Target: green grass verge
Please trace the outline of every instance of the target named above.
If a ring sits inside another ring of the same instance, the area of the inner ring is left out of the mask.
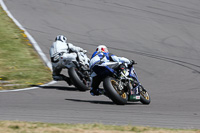
[[[129,125],[125,126],[106,125],[100,124],[58,124],[46,123],[32,122],[12,121],[0,121],[0,132],[5,133],[144,133],[142,132],[147,133],[200,133],[200,130],[191,130],[173,129],[161,128],[143,127],[137,127]]]
[[[20,88],[29,87],[46,83],[52,80],[51,76],[51,72],[49,68],[45,66],[41,59],[36,52],[24,33],[24,31],[20,30],[7,15],[5,11],[4,12],[0,5],[0,67],[0,90],[16,89]]]

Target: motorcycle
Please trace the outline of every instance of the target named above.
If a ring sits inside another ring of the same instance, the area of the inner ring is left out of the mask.
[[[68,70],[68,74],[74,86],[78,88],[80,91],[84,91],[89,90],[89,85],[91,80],[90,79],[89,60],[89,59],[85,53],[83,52],[77,52],[76,55],[77,53],[77,57],[76,61],[75,59],[64,61],[64,63],[66,67]]]
[[[132,63],[128,68],[125,63],[111,62],[108,62],[97,65],[102,69],[101,73],[103,77],[106,77],[103,80],[103,85],[105,93],[104,94],[111,99],[114,103],[119,105],[123,105],[127,103],[127,101],[132,101],[134,102],[139,101],[144,104],[150,104],[151,101],[150,96],[146,89],[142,86],[138,79],[138,77],[133,66],[133,65],[137,63]]]

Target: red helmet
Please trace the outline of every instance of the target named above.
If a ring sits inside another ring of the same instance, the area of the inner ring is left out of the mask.
[[[108,53],[109,52],[106,46],[104,45],[99,45],[96,49],[97,52],[101,52]]]

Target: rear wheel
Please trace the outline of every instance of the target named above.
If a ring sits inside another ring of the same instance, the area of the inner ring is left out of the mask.
[[[82,74],[77,68],[73,67],[71,67],[68,71],[70,78],[75,86],[81,91],[84,91],[89,90],[88,83],[87,84],[87,79],[83,76],[86,76]]]
[[[127,103],[128,97],[126,92],[124,92],[124,90],[119,87],[121,87],[116,79],[112,77],[106,77],[103,82],[104,89],[106,90],[106,94],[114,103],[119,105],[123,105]]]
[[[149,93],[146,91],[142,85],[139,86],[140,94],[140,101],[144,104],[150,104],[151,101]]]

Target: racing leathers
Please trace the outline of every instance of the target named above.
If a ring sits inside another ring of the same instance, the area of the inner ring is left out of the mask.
[[[79,47],[72,45],[74,44],[64,42],[59,40],[56,40],[52,45],[50,49],[50,55],[53,71],[52,76],[54,80],[58,81],[63,80],[67,82],[70,86],[72,84],[70,78],[62,74],[60,74],[63,68],[66,68],[66,66],[65,66],[68,60],[76,59],[77,57],[77,52],[82,52],[86,53],[87,51]]]
[[[130,60],[124,57],[119,57],[108,52],[109,53],[95,51],[92,56],[90,60],[90,66],[89,66],[92,73],[91,74],[92,80],[90,94],[94,96],[96,95],[100,95],[104,92],[100,92],[103,91],[99,88],[100,82],[101,84],[102,78],[103,78],[101,74],[102,74],[102,72],[101,67],[97,66],[101,64],[101,63],[108,62],[121,62],[125,63],[130,64]]]

